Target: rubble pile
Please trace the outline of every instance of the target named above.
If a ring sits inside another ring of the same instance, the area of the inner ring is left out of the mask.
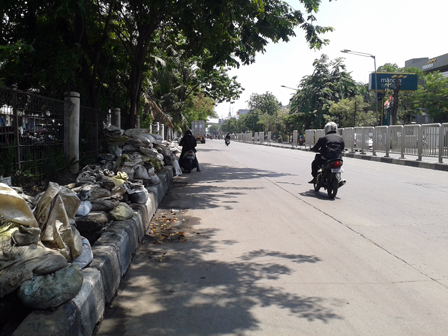
[[[52,309],[75,297],[81,288],[83,280],[81,269],[89,265],[93,258],[91,246],[101,235],[113,221],[122,221],[134,217],[134,210],[130,207],[132,203],[145,204],[148,199],[148,187],[156,185],[161,182],[157,174],[165,165],[173,166],[174,175],[181,174],[175,153],[181,152],[176,143],[162,141],[160,136],[151,134],[145,129],[130,129],[125,131],[112,126],[106,129],[110,152],[99,155],[96,163],[84,167],[78,175],[75,183],[65,186],[50,182],[46,191],[33,198],[22,193],[20,189],[0,182],[0,299],[14,292],[23,305],[31,309]]]

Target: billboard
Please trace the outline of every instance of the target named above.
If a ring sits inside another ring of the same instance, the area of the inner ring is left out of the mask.
[[[397,78],[401,84],[400,89],[401,92],[405,91],[413,91],[417,90],[418,75],[409,73],[391,73],[377,72],[375,76],[374,72],[369,75],[369,90],[375,90],[375,77],[377,81],[377,88],[378,92],[382,92],[386,90],[395,90],[395,82]]]

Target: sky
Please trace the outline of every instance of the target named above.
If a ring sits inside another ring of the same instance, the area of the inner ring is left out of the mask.
[[[295,31],[297,35],[288,42],[269,43],[264,54],[260,53],[256,56],[256,63],[229,71],[229,76],[237,76],[237,80],[245,89],[240,98],[232,104],[223,103],[216,106],[215,111],[221,119],[229,116],[229,110],[234,117],[238,109],[246,109],[252,93],[262,94],[270,91],[283,105],[287,105],[295,91],[281,86],[296,88],[303,77],[312,74],[314,60],[325,54],[332,60],[341,57],[345,58],[344,62],[353,79],[358,82],[368,83],[369,74],[374,71],[374,58],[364,57],[341,53],[344,49],[375,55],[377,67],[389,63],[394,63],[403,68],[406,60],[426,57],[433,58],[448,53],[448,45],[446,41],[448,14],[448,0],[332,0],[322,0],[319,12],[315,14],[318,25],[334,27],[334,31],[322,35],[331,42],[319,50],[310,50],[306,42],[303,31],[298,27]],[[298,0],[286,1],[295,9],[303,8]]]

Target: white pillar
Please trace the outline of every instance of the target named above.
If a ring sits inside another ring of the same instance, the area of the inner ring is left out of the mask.
[[[297,129],[296,131],[295,129],[293,132],[293,147],[297,147],[298,133]]]
[[[70,160],[74,159],[75,161],[79,161],[79,141],[80,119],[80,94],[77,92],[68,92],[65,97],[66,103],[66,108],[64,112],[64,148],[65,154],[68,158]],[[79,171],[79,162],[71,166],[70,171],[76,175]]]
[[[121,129],[121,109],[119,108],[115,108],[113,109],[112,120],[112,125],[113,125]]]
[[[136,125],[135,126],[136,128],[140,128],[140,116],[136,116]]]

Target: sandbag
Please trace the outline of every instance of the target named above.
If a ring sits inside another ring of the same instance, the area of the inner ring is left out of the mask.
[[[148,129],[140,128],[131,128],[133,129],[128,129],[124,131],[124,134],[130,137],[135,137],[133,136],[144,134],[148,134],[149,132],[149,130]]]
[[[158,176],[154,174],[153,176],[152,174],[148,180],[149,183],[152,184],[157,184],[161,183],[161,181],[159,177]]]
[[[72,262],[72,265],[77,265],[82,269],[89,265],[93,259],[93,255],[90,243],[85,237],[82,237],[82,254]]]
[[[111,125],[105,129],[108,136],[114,137],[118,137],[122,135],[123,135],[124,132],[125,131],[113,125]]]
[[[109,199],[100,199],[94,200],[90,203],[92,203],[92,211],[110,211],[112,210],[119,205],[120,201],[117,199],[107,198]]]
[[[31,309],[37,309],[42,310],[54,308],[75,297],[79,292],[82,286],[83,280],[83,276],[79,266],[77,265],[71,265],[51,274],[40,276],[36,276],[22,283],[18,292],[18,298],[25,306]]]
[[[100,182],[102,187],[110,191],[115,187],[115,183],[112,177],[106,176],[102,176]],[[110,172],[106,172],[105,175],[109,173]]]
[[[32,227],[21,225],[20,224],[19,229],[13,232],[11,237],[14,243],[18,246],[28,245],[32,244],[36,244],[40,242],[40,235],[41,231],[40,228],[36,227]]]
[[[69,262],[78,257],[82,251],[82,243],[80,235],[74,226],[71,225],[71,221],[74,222],[74,218],[81,202],[73,190],[60,186],[56,183],[50,182],[48,188],[39,201],[34,211],[34,214],[41,230],[41,241],[48,247],[58,249],[66,258]]]
[[[0,298],[12,292],[22,284],[26,280],[30,279],[35,275],[43,275],[51,273],[63,268],[68,265],[66,258],[59,252],[45,247],[41,243],[19,246],[10,244],[6,247],[4,243],[0,252]]]
[[[163,161],[164,158],[162,154],[158,153],[158,151],[154,149],[150,149],[145,147],[140,147],[140,152],[144,154],[144,155],[149,157],[152,158],[159,160],[159,161]]]
[[[143,166],[142,165],[138,165],[134,167],[134,179],[148,179],[151,177],[149,177],[147,169]]]
[[[134,211],[127,203],[121,202],[120,203],[116,208],[111,211],[110,212],[110,213],[115,220],[120,221],[131,219],[134,215]]]
[[[22,197],[14,190],[5,184],[0,182],[0,214],[3,218],[9,222],[32,227],[38,227],[38,224],[30,208]]]

